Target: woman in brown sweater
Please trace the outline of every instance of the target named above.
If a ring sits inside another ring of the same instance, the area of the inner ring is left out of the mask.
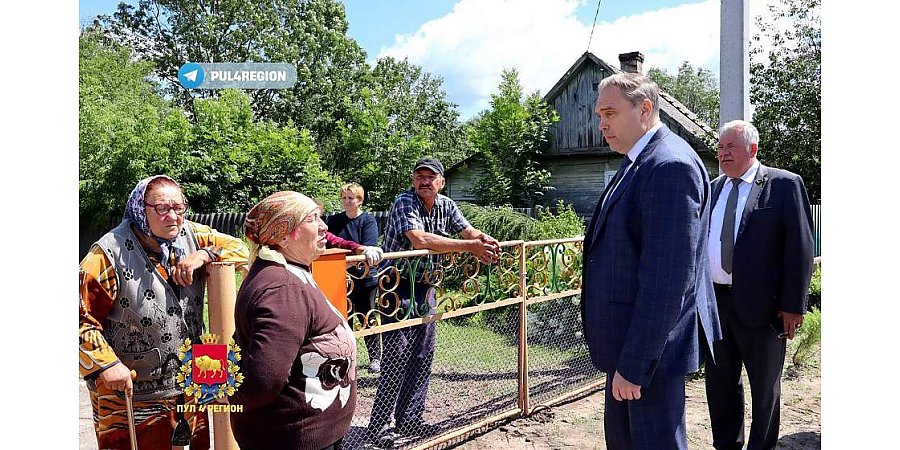
[[[241,371],[245,381],[229,402],[244,405],[243,412],[231,414],[231,421],[235,438],[242,449],[260,450],[267,449],[316,450],[341,448],[343,437],[349,429],[356,402],[356,345],[353,333],[342,316],[326,299],[311,276],[309,264],[325,250],[327,229],[321,218],[321,212],[313,200],[297,192],[283,191],[271,195],[252,208],[246,219],[246,234],[251,243],[251,268],[239,291],[235,310],[236,340],[242,351]]]

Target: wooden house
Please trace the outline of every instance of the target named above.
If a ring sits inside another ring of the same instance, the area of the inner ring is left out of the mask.
[[[606,185],[618,169],[622,156],[610,150],[599,130],[599,120],[594,111],[600,81],[607,76],[623,71],[642,73],[643,54],[636,52],[619,54],[621,69],[612,67],[589,52],[585,52],[542,99],[558,112],[560,120],[551,128],[551,146],[545,160],[551,172],[550,184],[555,188],[549,194],[545,205],[553,206],[559,198],[572,205],[580,216],[589,216]],[[688,142],[698,153],[708,169],[711,179],[718,175],[718,165],[715,155],[715,148],[706,142],[714,142],[716,132],[669,94],[660,91],[660,118],[665,125]],[[484,164],[477,153],[446,170],[447,183],[444,193],[455,200],[477,203],[473,190],[474,183],[484,172]]]

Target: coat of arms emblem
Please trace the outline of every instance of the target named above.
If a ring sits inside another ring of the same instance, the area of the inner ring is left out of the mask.
[[[229,344],[218,344],[219,338],[216,334],[205,334],[200,337],[202,344],[192,344],[191,339],[186,339],[178,351],[178,357],[182,364],[181,368],[177,376],[177,380],[187,396],[196,396],[201,405],[232,395],[243,382],[243,375],[239,373],[240,348],[236,344],[233,339],[229,339]]]

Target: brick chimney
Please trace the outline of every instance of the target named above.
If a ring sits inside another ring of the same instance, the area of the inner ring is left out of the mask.
[[[642,74],[642,64],[644,60],[644,55],[637,51],[624,53],[618,55],[621,71]]]

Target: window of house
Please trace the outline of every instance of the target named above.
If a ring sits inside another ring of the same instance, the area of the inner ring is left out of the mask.
[[[609,185],[611,181],[614,177],[616,173],[616,171],[612,171],[608,170],[604,172],[604,188]]]

